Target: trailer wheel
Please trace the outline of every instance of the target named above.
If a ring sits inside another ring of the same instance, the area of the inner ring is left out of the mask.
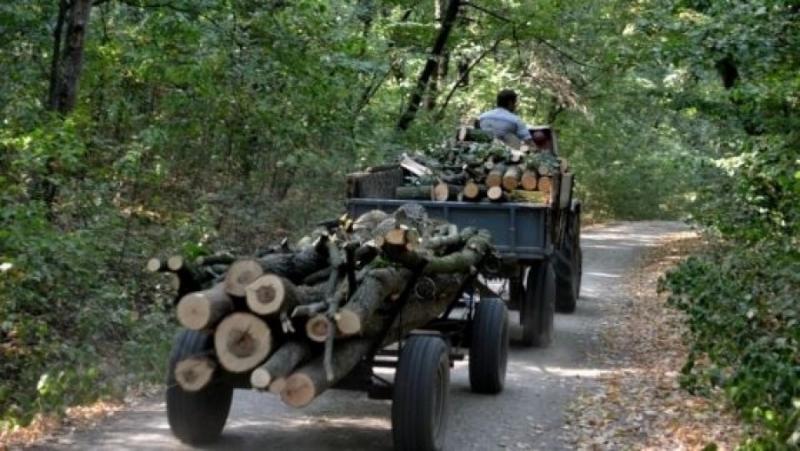
[[[569,221],[564,240],[560,250],[560,257],[556,259],[556,311],[563,313],[571,313],[575,311],[580,292],[580,287],[582,275],[582,255],[580,247],[580,209],[569,213]]]
[[[209,443],[214,441],[220,436],[228,416],[232,400],[233,386],[213,380],[206,387],[196,392],[186,392],[177,383],[174,376],[175,365],[181,360],[195,355],[208,353],[213,347],[212,336],[204,333],[192,330],[182,330],[177,336],[169,360],[166,396],[166,404],[168,421],[173,434],[180,440],[188,444],[196,445]]]
[[[507,307],[501,299],[490,298],[481,300],[477,305],[477,309],[471,325],[471,337],[469,355],[469,375],[472,391],[479,393],[496,394],[503,390],[506,375],[509,340],[509,329]]]
[[[551,343],[552,339],[556,292],[555,277],[551,262],[544,260],[531,266],[528,272],[525,299],[520,314],[523,332],[521,341],[524,346],[546,347]]]
[[[447,406],[450,364],[448,346],[441,337],[420,335],[409,338],[403,346],[395,378],[392,408],[392,422],[394,449],[400,451],[438,451],[444,448],[447,419]]]

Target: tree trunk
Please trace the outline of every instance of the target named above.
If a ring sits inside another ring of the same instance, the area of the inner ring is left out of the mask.
[[[239,312],[228,316],[221,321],[214,332],[214,344],[217,357],[221,365],[228,370],[235,373],[242,373],[255,367],[270,353],[272,346],[272,339],[271,330],[264,321],[252,314]]]
[[[281,379],[285,379],[301,362],[309,357],[312,351],[310,345],[304,342],[298,341],[291,341],[284,344],[271,356],[267,360],[264,364],[254,370],[251,375],[251,384],[254,388],[265,389],[268,387],[272,390],[272,385]],[[276,389],[281,387],[275,386]]]
[[[54,36],[54,46],[60,46],[54,49],[51,77],[50,98],[48,102],[50,109],[65,115],[72,111],[75,107],[83,62],[84,48],[93,0],[73,0],[67,7],[67,1],[62,1],[59,7],[59,18],[54,35],[58,32],[58,36]],[[63,48],[61,48],[60,26],[62,22],[63,14],[66,14],[67,28]]]
[[[397,130],[407,130],[410,125],[413,121],[419,108],[420,104],[429,82],[437,67],[437,59],[443,55],[460,7],[460,0],[449,0],[443,17],[441,27],[432,47],[431,51],[419,77],[416,85],[410,96],[408,104],[397,125]]]

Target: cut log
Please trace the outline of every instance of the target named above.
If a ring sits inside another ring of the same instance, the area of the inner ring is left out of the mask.
[[[189,329],[196,330],[208,329],[212,327],[228,313],[233,310],[233,304],[231,299],[226,292],[224,283],[220,283],[209,289],[187,294],[179,301],[176,311],[177,317],[181,325]]]
[[[336,316],[337,328],[342,335],[352,335],[359,334],[376,311],[388,300],[402,292],[412,277],[412,272],[404,268],[389,268],[371,269],[365,276],[347,304],[338,311]]]
[[[498,186],[493,186],[487,189],[487,199],[494,201],[503,201],[505,197],[502,187]]]
[[[327,378],[322,357],[317,358],[297,370],[290,376],[286,380],[285,386],[281,392],[281,398],[284,403],[293,407],[304,407],[323,392],[347,375],[369,352],[373,344],[371,340],[365,339],[353,339],[337,341],[333,354],[332,363],[334,376],[331,380]]]
[[[228,269],[225,280],[225,288],[227,293],[232,296],[241,297],[246,296],[246,287],[253,283],[257,279],[264,274],[261,263],[254,259],[244,259],[235,261]]]
[[[308,338],[317,343],[324,343],[329,335],[332,325],[326,315],[322,314],[316,314],[308,319],[305,328]]]
[[[174,374],[177,383],[184,391],[194,392],[198,391],[205,387],[211,381],[215,369],[217,365],[212,359],[206,356],[195,356],[180,361],[175,365]]]
[[[548,198],[552,189],[552,181],[551,177],[547,176],[543,176],[538,179],[538,190],[542,192],[547,194]]]
[[[525,170],[522,175],[521,180],[521,185],[524,190],[533,191],[537,189],[538,178],[536,172],[531,170]]]
[[[248,308],[253,312],[259,315],[269,315],[280,311],[291,312],[297,305],[324,301],[324,287],[320,285],[311,287],[305,286],[297,287],[286,279],[273,274],[265,274],[246,287],[246,300]]]
[[[270,352],[272,347],[272,341],[271,330],[263,320],[250,313],[237,312],[226,317],[219,323],[214,334],[214,344],[217,357],[221,365],[228,370],[235,373],[241,373],[252,369],[264,360]]]
[[[517,189],[520,183],[521,175],[521,169],[517,166],[509,166],[503,176],[502,182],[502,186],[505,190],[510,191]]]
[[[473,181],[469,181],[464,187],[463,192],[463,199],[473,201],[478,200],[485,196],[486,192],[486,188],[478,184]]]
[[[306,343],[298,341],[291,341],[284,344],[274,353],[270,356],[264,364],[254,370],[251,374],[251,385],[255,388],[262,389],[266,389],[279,378],[284,378],[290,374],[301,362],[309,358],[312,351],[310,345]]]
[[[498,187],[502,186],[503,178],[505,171],[505,167],[501,165],[497,165],[490,171],[489,171],[486,177],[485,182],[487,189],[494,187]]]
[[[152,258],[147,261],[146,267],[147,272],[163,272],[168,270],[166,263],[157,258]]]
[[[177,255],[168,258],[167,263],[168,269],[174,272],[178,272],[182,268],[184,267],[184,257]]]
[[[446,182],[442,181],[433,186],[431,193],[431,200],[437,201],[441,201],[454,200],[460,191],[460,187],[456,185],[451,185]]]

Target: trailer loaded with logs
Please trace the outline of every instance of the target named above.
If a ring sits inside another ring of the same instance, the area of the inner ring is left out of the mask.
[[[495,277],[502,282],[502,294],[511,310],[519,311],[519,322],[522,327],[521,343],[530,346],[548,346],[552,339],[554,312],[572,313],[576,308],[580,290],[582,263],[580,243],[580,202],[573,197],[574,176],[564,158],[559,157],[555,130],[547,126],[531,128],[532,136],[541,138],[533,147],[516,149],[487,138],[477,130],[462,128],[456,138],[424,152],[403,154],[397,161],[350,174],[347,179],[348,211],[354,216],[373,209],[390,211],[411,199],[423,206],[430,215],[460,227],[474,227],[490,231],[495,247],[500,255]]]
[[[173,273],[178,286],[176,313],[183,330],[176,337],[169,363],[166,403],[170,428],[179,439],[190,444],[210,443],[223,432],[235,388],[250,388],[274,395],[291,407],[305,407],[330,388],[365,390],[371,398],[392,400],[392,425],[395,450],[440,450],[445,437],[449,374],[453,361],[464,358],[468,349],[470,385],[475,393],[499,393],[504,387],[509,337],[507,306],[485,282],[503,273],[503,262],[488,230],[481,227],[461,226],[431,214],[421,204],[402,202],[392,207],[370,208],[325,224],[294,246],[283,244],[252,256],[238,257],[222,253],[190,260],[180,257],[148,261],[148,271]],[[375,367],[396,368],[393,380],[376,374]]]

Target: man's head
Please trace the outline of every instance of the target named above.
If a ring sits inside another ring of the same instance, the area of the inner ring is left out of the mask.
[[[506,109],[512,112],[516,111],[517,101],[517,95],[515,91],[508,89],[504,89],[499,92],[497,96],[496,102],[498,107]]]

